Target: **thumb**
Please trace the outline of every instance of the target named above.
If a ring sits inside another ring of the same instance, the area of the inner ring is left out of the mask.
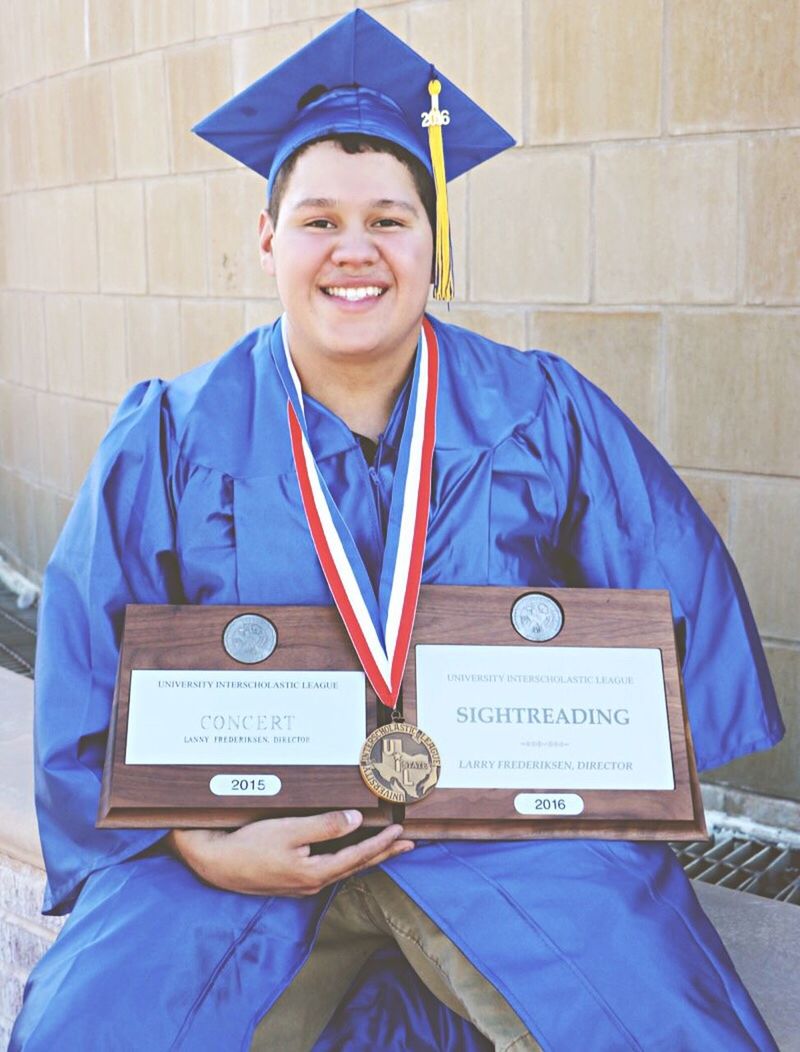
[[[339,838],[352,832],[360,826],[363,820],[361,812],[354,810],[330,812],[301,819],[302,827],[298,827],[298,836],[296,840],[296,845],[317,843],[328,840]]]

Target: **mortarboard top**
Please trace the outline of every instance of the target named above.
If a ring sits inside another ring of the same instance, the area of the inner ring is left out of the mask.
[[[303,144],[332,133],[359,133],[392,141],[417,157],[434,176],[437,200],[437,274],[449,273],[449,235],[445,183],[514,144],[513,138],[470,98],[404,42],[361,9],[356,9],[195,125],[192,131],[266,178],[270,189],[282,164]],[[451,277],[436,287],[451,289],[439,298],[452,298]],[[321,87],[322,94],[303,105],[310,92]],[[423,112],[433,117],[423,127]]]

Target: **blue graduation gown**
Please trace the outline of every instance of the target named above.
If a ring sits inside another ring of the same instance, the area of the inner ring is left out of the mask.
[[[161,831],[94,829],[124,604],[130,603],[331,603],[305,521],[286,428],[286,397],[269,351],[280,330],[275,326],[252,332],[219,359],[171,382],[140,383],[125,398],[97,455],[45,574],[36,678],[37,805],[48,876],[46,911],[73,912],[61,937],[32,974],[11,1049],[61,1048],[245,1049],[258,1020],[301,966],[333,890],[309,899],[244,897],[206,886],[160,848]],[[423,577],[424,583],[665,588],[671,592],[696,753],[701,769],[773,745],[783,730],[762,649],[737,572],[713,527],[668,464],[607,397],[561,359],[542,352],[523,354],[434,319],[442,359],[430,519]],[[775,1046],[667,846],[644,843],[538,841],[522,843],[428,843],[383,867],[503,993],[546,1050],[687,1049],[764,1050]],[[317,1048],[482,1049],[486,1041],[431,998],[395,952],[370,961]],[[408,399],[402,392],[370,468],[345,423],[312,399],[307,400],[308,428],[317,461],[371,573],[377,580],[396,452]],[[97,996],[108,985],[114,995],[98,1006]]]

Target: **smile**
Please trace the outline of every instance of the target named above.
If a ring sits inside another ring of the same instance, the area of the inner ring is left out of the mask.
[[[376,286],[350,287],[331,286],[322,288],[323,292],[330,297],[342,299],[353,302],[364,300],[370,298],[377,298],[381,296],[385,293],[386,289]]]

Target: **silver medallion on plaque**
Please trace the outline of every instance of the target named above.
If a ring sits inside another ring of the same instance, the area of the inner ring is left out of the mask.
[[[277,635],[275,627],[269,619],[257,614],[244,614],[236,617],[228,623],[223,634],[223,645],[229,656],[240,663],[251,664],[263,661],[271,655],[277,645]]]
[[[560,631],[563,625],[563,614],[559,605],[550,597],[541,593],[529,593],[518,598],[512,607],[511,618],[513,626],[520,636],[530,641],[542,642],[554,638]]]

